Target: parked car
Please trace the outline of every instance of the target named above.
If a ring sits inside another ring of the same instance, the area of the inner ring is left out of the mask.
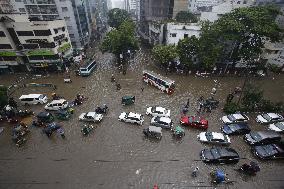
[[[37,104],[43,104],[47,103],[48,99],[46,95],[40,94],[30,94],[26,95],[22,95],[19,99],[20,100],[22,104],[26,105]]]
[[[231,124],[226,124],[221,128],[222,132],[228,135],[239,135],[248,134],[251,130],[247,124],[248,123],[235,123]]]
[[[284,121],[275,123],[269,125],[269,130],[273,130],[274,131],[283,133],[284,131]]]
[[[274,131],[252,131],[248,134],[246,134],[244,138],[246,142],[250,144],[251,145],[255,145],[270,144],[279,142],[281,139],[281,135]]]
[[[261,159],[284,159],[284,148],[278,145],[274,144],[267,144],[269,145],[265,145],[255,146],[252,148],[252,150],[255,155]]]
[[[244,115],[246,114],[238,113],[234,113],[236,114],[230,114],[222,117],[221,119],[223,122],[223,123],[227,124],[236,123],[243,122],[247,122],[249,120],[248,116]]]
[[[68,102],[64,99],[60,99],[58,100],[54,100],[46,105],[45,108],[47,110],[54,110],[54,111],[62,109],[66,109],[68,106]]]
[[[170,117],[170,110],[167,109],[162,107],[148,107],[146,113],[146,115],[158,116],[163,117]]]
[[[151,119],[151,123],[149,124],[166,129],[172,129],[173,125],[173,123],[171,119],[167,117],[154,117]]]
[[[275,113],[265,113],[260,115],[259,114],[256,118],[256,120],[258,123],[265,124],[272,123],[282,121],[284,120],[283,118],[284,117],[279,114]]]
[[[144,135],[151,138],[161,139],[162,137],[162,128],[160,127],[152,126],[147,127],[149,128],[143,129],[143,131]]]
[[[79,116],[79,120],[81,121],[92,122],[100,122],[102,120],[103,116],[102,114],[99,114],[95,112],[86,112],[88,113],[83,113]]]
[[[215,148],[208,149],[204,149],[200,152],[200,156],[202,161],[208,163],[216,163],[225,164],[232,163],[236,163],[238,162],[240,158],[238,154],[234,149],[230,148],[213,147]]]
[[[204,129],[208,129],[208,120],[205,119],[200,117],[190,116],[182,116],[180,120],[180,122],[182,125],[198,128]]]
[[[231,143],[230,140],[230,138],[226,135],[221,134],[223,133],[213,132],[201,132],[197,137],[200,141],[206,143],[223,144],[227,145]]]
[[[131,112],[127,113],[126,112],[122,112],[120,115],[118,120],[121,121],[132,123],[136,123],[142,125],[144,121],[144,119],[143,115]]]

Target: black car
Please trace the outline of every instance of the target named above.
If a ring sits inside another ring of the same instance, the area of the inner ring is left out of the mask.
[[[248,134],[251,130],[247,124],[245,123],[235,123],[231,124],[226,124],[221,128],[222,132],[228,135],[237,135]]]
[[[257,132],[253,131],[248,134],[246,134],[244,138],[246,142],[250,144],[251,145],[260,145],[276,143],[280,141],[281,139],[281,138],[280,134],[279,134],[274,131],[259,131]]]
[[[200,156],[202,161],[208,163],[216,163],[225,164],[232,163],[236,163],[238,162],[240,158],[237,152],[233,149],[231,148],[227,148],[216,147],[209,149],[205,149],[200,152]]]
[[[262,159],[284,159],[284,148],[279,145],[273,144],[270,144],[266,145],[256,146],[252,148],[253,153],[258,157]]]

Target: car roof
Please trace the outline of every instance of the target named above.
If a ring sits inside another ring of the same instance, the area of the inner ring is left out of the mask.
[[[277,118],[281,115],[274,113],[268,113],[266,114],[272,118]]]
[[[209,132],[207,133],[212,133],[213,138],[216,139],[220,139],[224,140],[225,138],[223,134],[222,133],[214,132]]]
[[[49,104],[53,103],[52,104],[58,103],[62,103],[66,101],[65,99],[61,99],[57,100],[54,100],[49,103]]]
[[[234,149],[230,148],[226,148],[216,147],[217,148],[212,148],[218,150],[219,154],[222,156],[236,156],[237,154],[237,153]]]
[[[29,98],[37,98],[43,94],[29,94],[27,95],[23,95],[18,99]]]
[[[158,132],[156,133],[161,133],[162,132],[162,128],[160,127],[153,126],[149,126],[149,131]]]
[[[41,112],[37,114],[37,117],[46,117],[50,115],[50,113],[48,112]]]
[[[281,137],[281,135],[274,131],[256,131],[258,132],[254,132],[261,136],[261,138],[266,138],[277,137]]]
[[[161,107],[152,107],[156,109],[154,110],[161,112],[165,111],[165,108]]]
[[[86,116],[91,116],[92,117],[98,114],[95,113],[97,112],[88,112],[87,111]]]
[[[140,119],[141,115],[141,114],[130,112],[128,113],[128,117],[134,117]]]
[[[239,114],[231,114],[237,119],[246,119],[243,115],[238,113]]]
[[[160,121],[169,123],[170,121],[171,123],[171,119],[167,117],[159,117]]]

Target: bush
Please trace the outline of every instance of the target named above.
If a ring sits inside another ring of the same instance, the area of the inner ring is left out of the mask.
[[[236,112],[241,110],[240,106],[238,105],[236,104],[238,103],[232,102],[230,103],[226,103],[224,106],[223,111],[227,114],[232,114]]]

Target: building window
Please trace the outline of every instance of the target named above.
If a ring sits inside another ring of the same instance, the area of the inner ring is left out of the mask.
[[[4,61],[16,61],[16,58],[18,57],[14,56],[5,56],[3,57],[2,57]]]
[[[62,27],[62,31],[64,32],[65,31],[65,27]]]
[[[2,31],[0,31],[0,37],[6,37],[5,33]]]
[[[67,12],[68,10],[68,8],[66,7],[60,7],[62,8],[62,12]]]
[[[72,30],[72,26],[67,26],[68,31],[71,30]]]
[[[19,8],[19,12],[26,12],[25,8]]]
[[[184,34],[184,38],[188,38],[188,34]]]
[[[23,0],[15,0],[15,2],[21,2]]]
[[[34,30],[35,36],[47,36],[52,35],[50,30]]]
[[[71,38],[75,38],[74,34],[69,34],[70,39]]]
[[[58,32],[58,29],[54,29],[55,34],[59,33]]]
[[[9,44],[0,44],[0,49],[12,49],[12,46]]]
[[[36,49],[40,46],[37,44],[22,44],[25,50],[26,49]]]
[[[172,33],[171,32],[170,37],[176,37],[176,33]]]
[[[65,21],[70,21],[70,17],[64,17]]]
[[[238,1],[237,0],[237,4],[240,4],[242,2]]]
[[[34,36],[34,35],[33,31],[17,31],[17,35],[20,36]]]
[[[60,0],[60,2],[65,2],[67,0]]]

